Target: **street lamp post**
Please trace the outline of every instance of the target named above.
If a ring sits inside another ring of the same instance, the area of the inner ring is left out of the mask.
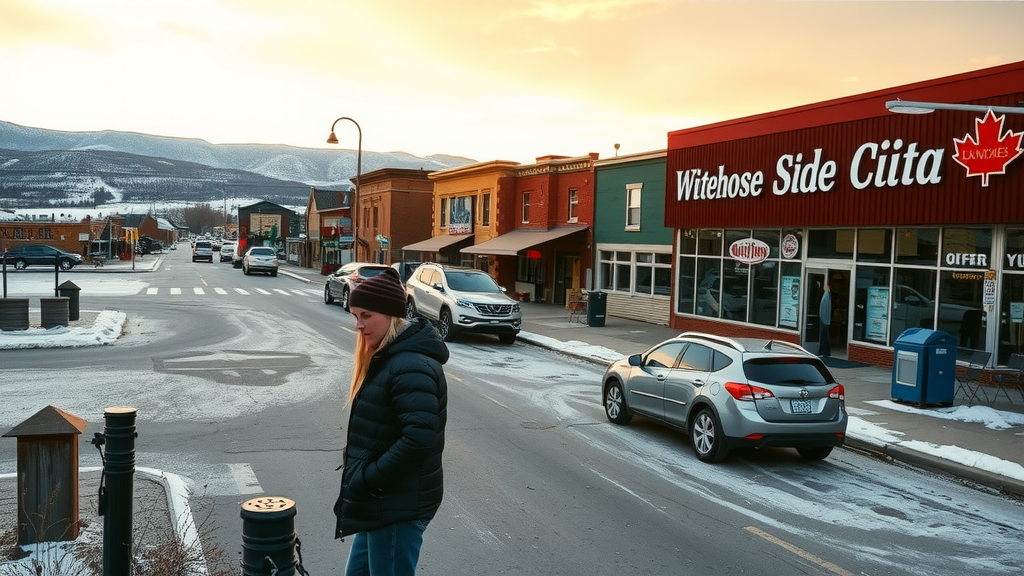
[[[996,106],[944,103],[921,102],[907,101],[897,99],[885,103],[886,109],[893,113],[912,114],[925,114],[940,110],[976,112],[983,113],[990,110],[994,113],[1011,114],[1024,114],[1024,107]]]
[[[362,135],[361,128],[355,120],[349,117],[340,117],[333,122],[330,134],[327,140],[327,144],[338,144],[338,140],[334,132],[337,122],[344,120],[352,122],[357,129],[358,133],[357,164],[357,172],[355,181],[355,185],[350,203],[350,213],[353,241],[353,246],[352,261],[358,261],[358,236],[357,231],[358,207],[359,190],[360,192]]]

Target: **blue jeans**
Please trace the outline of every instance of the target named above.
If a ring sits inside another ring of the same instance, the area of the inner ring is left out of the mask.
[[[414,576],[423,539],[423,533],[429,522],[428,520],[415,520],[402,522],[373,531],[357,533],[353,538],[345,573],[348,576]]]

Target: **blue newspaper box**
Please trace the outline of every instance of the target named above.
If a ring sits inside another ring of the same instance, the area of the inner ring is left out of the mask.
[[[893,344],[895,355],[892,376],[892,398],[896,400],[924,404],[941,404],[952,405],[955,391],[955,379],[957,339],[945,332],[921,328],[910,328],[901,333]]]

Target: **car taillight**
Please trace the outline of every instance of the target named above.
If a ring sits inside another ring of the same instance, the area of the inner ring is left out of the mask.
[[[836,399],[840,400],[845,401],[845,391],[843,385],[837,385],[829,391],[828,397],[831,399]]]
[[[742,401],[755,401],[774,397],[774,395],[770,390],[760,387],[747,384],[732,382],[726,382],[723,387],[737,400]]]

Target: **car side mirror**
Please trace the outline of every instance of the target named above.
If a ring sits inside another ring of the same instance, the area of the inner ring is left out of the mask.
[[[444,290],[443,285],[440,283],[435,283],[431,286],[436,290],[441,291],[443,292]]]
[[[641,366],[642,362],[642,354],[635,354],[628,357],[627,361],[630,366],[637,367]]]

